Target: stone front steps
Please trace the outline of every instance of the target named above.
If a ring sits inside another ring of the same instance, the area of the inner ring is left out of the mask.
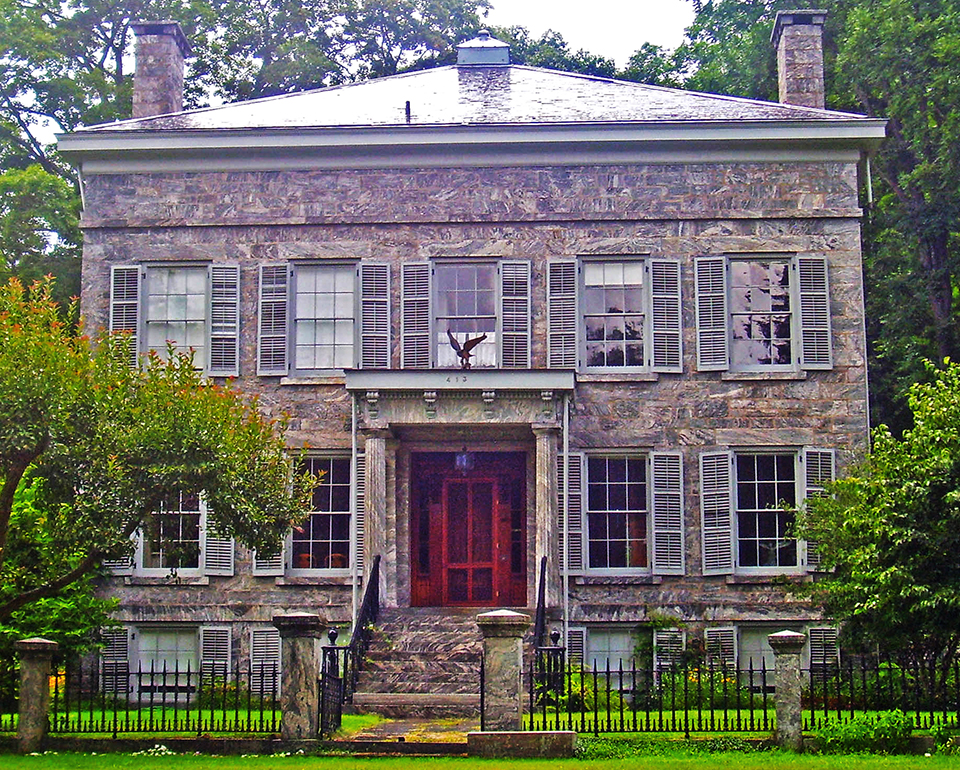
[[[482,640],[475,618],[479,611],[475,609],[429,608],[382,609],[362,670],[353,702],[354,708],[361,713],[377,713],[387,717],[437,717],[476,716],[479,712],[479,683]]]

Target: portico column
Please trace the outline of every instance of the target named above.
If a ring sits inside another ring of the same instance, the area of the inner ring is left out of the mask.
[[[365,470],[364,511],[365,516],[364,549],[364,564],[372,565],[376,555],[381,555],[381,592],[385,578],[387,555],[387,442],[392,436],[388,429],[368,429],[363,431],[364,439]]]
[[[543,557],[547,559],[546,598],[548,607],[558,607],[562,600],[560,593],[559,540],[561,536],[558,526],[557,463],[558,459],[557,444],[560,429],[556,426],[534,425],[533,429],[536,439],[536,513],[535,558],[536,580],[538,580],[540,564]]]

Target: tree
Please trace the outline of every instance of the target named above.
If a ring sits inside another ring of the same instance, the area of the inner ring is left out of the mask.
[[[277,552],[283,535],[308,511],[312,477],[293,474],[292,461],[278,432],[284,426],[266,420],[235,392],[206,381],[187,355],[152,356],[142,368],[130,367],[129,339],[103,335],[94,346],[61,320],[48,280],[37,283],[28,291],[15,279],[0,289],[0,577],[7,590],[0,605],[0,623],[31,602],[56,596],[94,570],[102,560],[118,558],[132,552],[131,535],[143,528],[165,500],[182,491],[205,495],[210,528],[221,537],[232,537],[266,555]],[[18,531],[13,514],[15,497],[23,482],[42,478],[34,499],[43,533]],[[43,543],[42,557],[29,564],[8,557],[8,545],[14,537]]]
[[[582,49],[572,54],[568,45],[560,33],[548,29],[539,39],[534,39],[526,28],[518,26],[492,28],[491,32],[494,37],[510,45],[511,63],[520,64],[596,76],[612,78],[616,76],[616,66],[613,60],[592,54]]]
[[[884,426],[875,429],[873,450],[868,461],[844,478],[828,485],[827,494],[810,500],[798,516],[799,536],[816,542],[826,576],[812,587],[828,615],[847,621],[861,641],[878,645],[882,651],[895,656],[930,692],[941,692],[960,649],[960,476],[960,365],[950,363],[939,371],[929,365],[932,382],[914,384],[908,398],[914,424],[899,440]]]

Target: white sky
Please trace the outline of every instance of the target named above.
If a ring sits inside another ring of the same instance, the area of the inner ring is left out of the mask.
[[[625,67],[628,58],[647,41],[673,50],[682,40],[684,28],[692,22],[694,15],[693,4],[688,0],[573,0],[491,0],[493,7],[486,20],[489,24],[499,26],[524,26],[537,39],[549,28],[561,34],[573,53],[582,48],[591,53],[614,59],[619,67]]]

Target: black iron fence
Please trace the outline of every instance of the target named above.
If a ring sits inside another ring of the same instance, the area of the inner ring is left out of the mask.
[[[770,733],[775,725],[774,672],[763,663],[738,666],[712,662],[684,665],[603,664],[585,665],[568,661],[560,647],[538,649],[532,669],[528,673],[528,725],[531,730],[573,730],[584,733],[619,732],[673,732],[686,734],[719,732]],[[911,717],[916,729],[928,729],[938,724],[960,730],[960,669],[944,672],[935,685],[891,663],[852,660],[836,666],[820,666],[804,670],[802,696],[804,729],[812,732],[830,722],[844,722],[863,714],[899,709]]]
[[[19,705],[19,666],[12,660],[0,660],[0,732],[12,732],[16,730]]]
[[[237,733],[275,734],[280,730],[279,671],[275,664],[251,664],[229,668],[224,665],[203,666],[199,669],[161,666],[131,671],[126,664],[103,664],[96,671],[79,665],[55,664],[51,679],[51,733],[105,733],[115,736],[122,733],[180,734]]]

